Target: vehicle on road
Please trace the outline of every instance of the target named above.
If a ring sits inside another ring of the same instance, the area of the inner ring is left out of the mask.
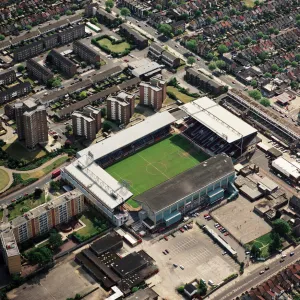
[[[183,271],[184,270],[184,266],[180,265],[180,267]]]
[[[51,175],[52,179],[53,179],[57,177],[61,174],[61,170],[59,169],[57,170],[56,170],[52,172],[52,177]]]
[[[167,241],[168,241],[168,239],[165,235],[164,239]]]
[[[283,253],[281,257],[284,258],[287,256],[287,255]]]
[[[164,251],[161,252],[165,255],[166,255],[168,254]]]
[[[280,260],[280,264],[281,263],[285,261],[284,258],[281,258]]]
[[[228,236],[229,234],[230,233],[226,232],[225,231],[224,236]]]
[[[264,274],[264,270],[263,270],[259,272],[260,275]]]
[[[168,255],[169,253],[169,252],[166,248],[165,251]]]
[[[181,227],[180,230],[183,234],[184,230],[183,227],[182,229]]]
[[[296,253],[292,252],[291,251],[290,256],[292,256]]]
[[[267,265],[265,268],[266,271],[270,269],[269,265],[268,267]]]

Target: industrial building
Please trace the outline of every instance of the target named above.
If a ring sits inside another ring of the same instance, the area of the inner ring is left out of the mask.
[[[257,130],[253,127],[231,113],[209,98],[205,96],[179,107],[182,110],[191,117],[187,127],[183,132],[186,137],[194,143],[201,147],[204,151],[211,155],[225,153],[234,159],[238,158],[242,155],[246,156],[254,153],[257,143],[261,141],[257,137]]]
[[[219,154],[192,168],[170,179],[135,197],[135,200],[140,203],[143,210],[139,212],[139,216],[145,226],[151,230],[155,229],[157,225],[169,226],[181,220],[184,214],[193,209],[212,204],[222,199],[226,193],[230,195],[236,193],[236,188],[234,187],[235,173],[234,167],[231,158],[224,154]]]
[[[278,176],[283,177],[290,180],[294,183],[299,184],[300,180],[300,164],[295,161],[289,161],[284,158],[282,156],[272,161],[270,166],[273,171],[273,172],[277,173]]]
[[[118,234],[113,231],[98,239],[97,241],[93,242],[90,248],[97,256],[99,256],[106,252],[111,251],[111,252],[119,250],[123,247],[123,242],[122,237]]]
[[[158,113],[148,118],[144,121],[138,124],[120,132],[111,137],[89,147],[77,153],[78,159],[62,169],[62,178],[69,182],[73,186],[82,191],[86,198],[95,208],[99,210],[116,226],[120,226],[128,220],[128,213],[123,207],[124,202],[128,200],[132,195],[129,190],[105,171],[102,167],[105,167],[154,142],[156,138],[165,136],[169,134],[170,124],[174,122],[175,118],[167,111],[162,113]]]

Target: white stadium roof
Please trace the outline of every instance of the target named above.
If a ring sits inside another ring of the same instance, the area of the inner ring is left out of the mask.
[[[75,161],[64,168],[64,171],[71,176],[73,180],[75,179],[86,190],[95,198],[97,202],[100,202],[110,209],[112,210],[117,207],[123,203],[133,195],[129,190],[116,180],[103,169],[89,158],[87,154],[86,156],[81,157]]]
[[[94,160],[101,158],[110,153],[125,146],[130,144],[139,139],[163,127],[172,123],[176,120],[169,112],[165,111],[157,114],[147,118],[140,123],[122,131],[110,137],[81,151],[76,154],[79,156],[85,156],[89,151],[92,155]]]
[[[184,111],[200,123],[204,125],[229,143],[232,143],[242,138],[242,137],[246,137],[258,131],[257,130],[222,107],[211,99],[207,97],[203,97],[198,99],[184,105],[179,108]]]
[[[280,157],[272,161],[272,166],[283,174],[287,176],[288,177],[292,176],[293,178],[298,179],[300,178],[300,164],[299,164],[296,162],[295,161],[291,162],[282,157]]]

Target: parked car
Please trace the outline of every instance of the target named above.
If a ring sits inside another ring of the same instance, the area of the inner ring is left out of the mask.
[[[292,252],[291,251],[290,256],[292,256],[296,253]]]
[[[264,274],[264,270],[263,270],[259,272],[260,275]]]
[[[173,265],[176,269],[178,266],[178,265],[174,263]]]
[[[266,271],[270,269],[269,266],[266,266],[265,269]]]
[[[166,255],[168,254],[164,251],[161,252],[165,255]]]
[[[169,253],[169,252],[166,248],[165,251],[168,255]]]
[[[184,270],[184,266],[180,265],[180,267],[183,271]]]
[[[168,239],[165,235],[164,239],[167,241],[168,241]]]
[[[182,228],[179,229],[183,234],[184,230],[183,228]]]
[[[229,234],[230,233],[226,232],[225,231],[224,236],[228,236]]]

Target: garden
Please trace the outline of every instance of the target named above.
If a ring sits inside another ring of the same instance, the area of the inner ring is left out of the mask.
[[[119,57],[124,56],[129,54],[131,49],[132,49],[132,45],[130,44],[125,40],[124,39],[116,40],[111,37],[107,35],[102,35],[104,36],[101,36],[96,39],[92,39],[92,44],[99,47],[101,49],[107,53],[112,55],[114,57]]]

